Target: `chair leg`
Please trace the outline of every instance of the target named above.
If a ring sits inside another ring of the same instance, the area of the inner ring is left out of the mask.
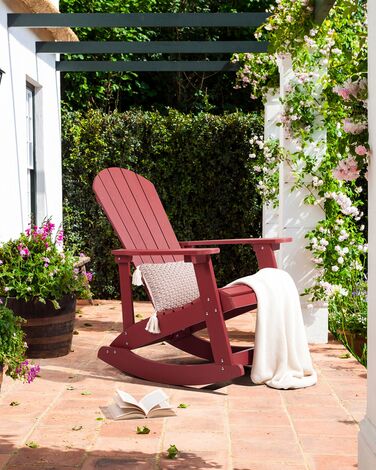
[[[230,343],[221,305],[214,272],[210,257],[196,257],[194,264],[195,272],[199,288],[201,301],[205,316],[204,318],[208,331],[213,357],[215,362],[221,364],[233,364],[232,352]]]
[[[125,257],[119,258],[115,257],[119,270],[119,275],[121,296],[122,308],[123,326],[123,330],[134,324],[134,313],[132,293],[131,280],[131,274],[130,267],[131,257]]]

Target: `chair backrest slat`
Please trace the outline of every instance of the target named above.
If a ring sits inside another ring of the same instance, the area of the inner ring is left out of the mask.
[[[119,168],[109,168],[100,172],[94,180],[93,188],[97,198],[119,238],[124,248],[135,249],[164,249],[169,248],[176,249],[180,246],[154,186],[150,181],[131,171]],[[134,257],[133,261],[136,266],[143,263],[154,263],[180,260],[184,258],[177,256],[144,256],[142,257]]]

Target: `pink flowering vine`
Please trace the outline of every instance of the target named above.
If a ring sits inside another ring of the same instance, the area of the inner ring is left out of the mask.
[[[369,150],[363,145],[358,145],[355,149],[355,153],[360,156],[367,156],[369,154]]]
[[[367,123],[361,122],[355,122],[348,118],[343,119],[343,128],[346,133],[355,134],[359,134],[363,132],[363,131],[367,129]]]
[[[333,171],[333,176],[338,180],[347,181],[351,181],[355,180],[359,177],[360,173],[356,160],[351,156],[346,159],[340,161],[338,165]]]

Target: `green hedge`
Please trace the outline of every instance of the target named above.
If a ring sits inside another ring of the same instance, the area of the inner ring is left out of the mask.
[[[135,110],[123,113],[104,114],[98,111],[64,113],[63,121],[64,227],[68,243],[91,257],[91,267],[95,272],[93,287],[95,296],[105,298],[117,297],[119,293],[116,267],[110,251],[120,245],[109,223],[96,202],[92,190],[92,182],[97,173],[106,167],[117,166],[131,169],[151,180],[156,186],[179,240],[211,239],[241,237],[259,237],[261,232],[261,207],[259,198],[255,191],[256,177],[252,167],[253,160],[249,158],[249,139],[256,134],[262,134],[262,123],[256,114],[243,115],[239,113],[217,116],[203,113],[196,115],[185,115],[171,109],[164,114],[157,112],[144,112]],[[222,247],[220,255],[214,257],[218,283],[222,285],[238,277],[254,272],[256,268],[255,258],[250,249],[245,247]]]

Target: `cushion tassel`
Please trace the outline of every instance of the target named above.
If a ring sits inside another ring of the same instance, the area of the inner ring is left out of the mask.
[[[141,271],[139,266],[134,270],[132,278],[132,284],[136,286],[140,286],[144,284],[143,283]]]
[[[149,319],[149,320],[145,328],[145,330],[153,334],[158,334],[160,333],[158,317],[157,318],[157,313],[155,310]]]

